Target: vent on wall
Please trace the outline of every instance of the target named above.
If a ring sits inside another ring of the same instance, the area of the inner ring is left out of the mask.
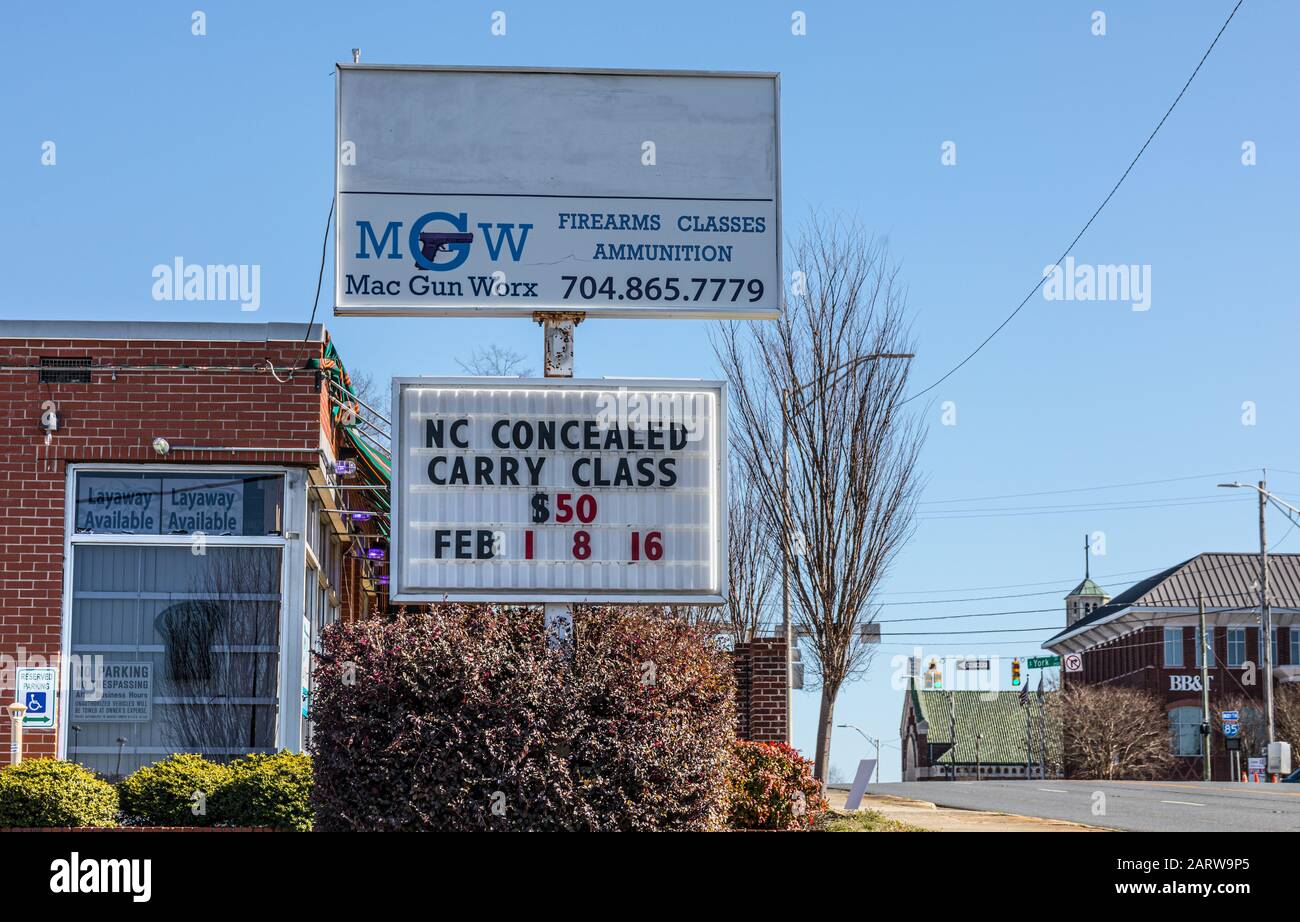
[[[52,384],[61,383],[91,383],[91,358],[59,358],[41,357],[40,362],[39,382]]]

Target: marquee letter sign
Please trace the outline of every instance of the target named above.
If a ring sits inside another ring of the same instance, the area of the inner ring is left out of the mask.
[[[542,380],[463,378],[394,379],[393,507],[391,597],[393,601],[602,602],[663,602],[720,604],[726,595],[725,438],[725,384],[716,382]]]

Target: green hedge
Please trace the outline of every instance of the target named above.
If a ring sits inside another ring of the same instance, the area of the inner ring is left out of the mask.
[[[49,759],[32,759],[0,769],[0,828],[114,826],[118,807],[118,794],[112,785],[76,763]]]
[[[237,759],[229,765],[227,781],[209,796],[209,810],[212,821],[225,825],[267,827],[292,831],[310,831],[314,822],[311,803],[312,783],[312,759],[307,755],[283,751],[275,755],[253,754]]]
[[[211,810],[208,802],[219,788],[229,781],[231,772],[228,766],[211,762],[196,754],[181,753],[173,755],[151,765],[141,767],[120,782],[118,788],[122,813],[132,822],[142,825],[171,826],[211,826]]]

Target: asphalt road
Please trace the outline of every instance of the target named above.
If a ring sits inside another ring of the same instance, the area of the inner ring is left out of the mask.
[[[868,787],[868,794],[886,794],[929,801],[940,805],[1074,821],[1091,825],[1139,831],[1300,831],[1300,784],[1249,784],[1225,782],[1133,782],[1063,781],[1050,779],[1039,781],[942,781],[874,784]]]

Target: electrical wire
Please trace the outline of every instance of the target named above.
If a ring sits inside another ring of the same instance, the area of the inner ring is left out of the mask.
[[[1238,0],[1211,43],[1176,97],[1105,198],[1055,262],[1054,268],[1058,268],[1119,189],[1180,101],[1244,1]],[[1011,322],[1043,285],[1048,277],[1046,272],[1012,312],[971,352],[951,369],[933,383],[917,393],[901,401],[901,406],[920,397],[937,387],[959,370],[974,357]]]
[[[1064,494],[1126,488],[1129,487],[1154,485],[1193,480],[1202,480],[1252,472],[1254,468],[1209,473],[1197,475],[1085,487],[995,495],[954,499],[921,501],[918,505],[947,504]]]

